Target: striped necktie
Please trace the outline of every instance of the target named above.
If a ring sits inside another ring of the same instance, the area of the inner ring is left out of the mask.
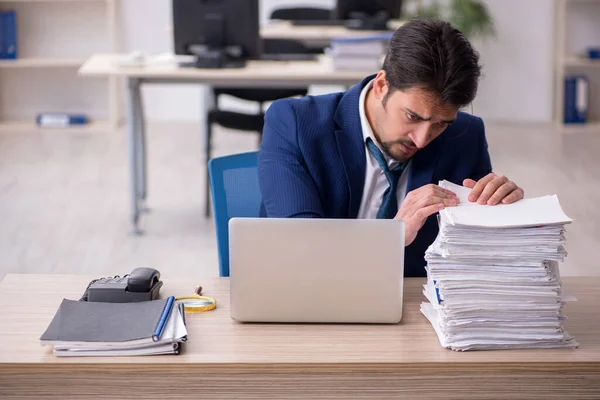
[[[383,154],[376,145],[371,138],[367,138],[366,144],[369,151],[377,161],[384,173],[390,186],[385,190],[380,208],[377,214],[377,219],[393,219],[398,212],[397,191],[398,182],[404,169],[404,164],[401,164],[395,167],[390,170]]]

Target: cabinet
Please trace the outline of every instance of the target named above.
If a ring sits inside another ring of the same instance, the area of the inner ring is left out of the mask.
[[[78,69],[88,57],[97,52],[117,52],[117,31],[116,0],[0,0],[0,10],[16,10],[17,30],[17,60],[0,60],[0,132],[16,132],[36,129],[35,118],[39,112],[57,112],[80,113],[87,115],[91,121],[88,125],[65,128],[100,132],[117,128],[121,118],[119,89],[117,78],[99,78],[95,80],[80,79],[77,74]]]
[[[554,66],[555,80],[554,84],[555,122],[563,131],[575,131],[596,132],[600,133],[600,59],[589,59],[583,56],[589,46],[600,47],[600,0],[555,0],[555,22],[556,29]],[[588,122],[582,125],[576,124],[564,124],[564,111],[565,97],[564,78],[570,74],[584,74],[589,80],[589,107]]]

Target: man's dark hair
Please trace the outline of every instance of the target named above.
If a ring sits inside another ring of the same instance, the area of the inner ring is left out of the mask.
[[[479,62],[479,55],[460,31],[447,22],[438,20],[425,20],[415,19],[406,23],[395,32],[389,44],[388,50],[383,66],[390,89],[385,97],[397,90],[404,90],[410,88],[421,88],[437,96],[444,104],[463,107],[471,103],[476,96],[481,69]]]

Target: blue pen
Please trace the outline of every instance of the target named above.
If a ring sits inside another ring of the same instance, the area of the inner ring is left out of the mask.
[[[165,326],[171,313],[174,302],[174,296],[170,296],[167,300],[164,307],[160,318],[157,326],[152,337],[153,341],[156,342],[161,338]]]

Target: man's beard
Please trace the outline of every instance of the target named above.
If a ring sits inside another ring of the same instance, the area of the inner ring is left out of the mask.
[[[412,156],[404,153],[398,145],[399,144],[403,144],[410,147],[416,147],[412,140],[406,138],[393,141],[383,141],[375,131],[374,133],[375,137],[380,145],[384,153],[390,158],[398,162],[403,163],[409,160]],[[376,120],[377,132],[383,133],[382,125]],[[397,147],[397,151],[393,151],[393,147]]]
[[[398,140],[391,142],[380,142],[383,152],[389,157],[398,162],[403,163],[409,160],[415,154],[409,155],[405,154],[398,145],[403,144],[410,147],[415,147],[414,143],[410,140]],[[396,151],[392,150],[396,148]]]

